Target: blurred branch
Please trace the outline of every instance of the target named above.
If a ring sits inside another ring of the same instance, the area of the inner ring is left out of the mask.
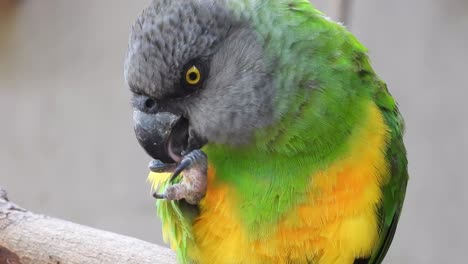
[[[335,20],[339,22],[342,22],[343,24],[348,26],[350,22],[350,17],[352,2],[352,0],[332,0],[331,2],[330,0],[331,9],[330,7],[331,13],[331,17]]]
[[[8,13],[14,12],[16,8],[21,1],[17,0],[0,0],[0,14],[3,16],[8,15]]]
[[[8,41],[11,35],[15,28],[15,22],[16,14],[22,1],[18,0],[0,0],[0,58],[6,56],[1,52],[5,49],[5,45]]]
[[[156,263],[169,264],[176,264],[175,255],[171,250],[133,238],[91,228],[65,221],[35,214],[21,208],[9,201],[6,193],[0,186],[0,264],[58,264],[62,263],[73,264],[100,264],[105,263],[114,264],[118,263],[141,264],[152,264]]]

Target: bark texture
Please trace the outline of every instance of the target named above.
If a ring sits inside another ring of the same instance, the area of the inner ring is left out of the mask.
[[[116,264],[120,263],[139,264],[176,264],[175,254],[169,249],[152,244],[133,238],[95,229],[65,221],[33,213],[19,207],[8,200],[6,192],[0,186],[0,264],[83,264]]]

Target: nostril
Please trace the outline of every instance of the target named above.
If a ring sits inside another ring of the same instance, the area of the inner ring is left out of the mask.
[[[149,98],[147,99],[146,99],[144,104],[145,106],[145,108],[150,109],[154,107],[156,103],[153,99]]]

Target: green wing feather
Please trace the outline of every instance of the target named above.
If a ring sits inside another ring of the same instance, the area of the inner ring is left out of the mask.
[[[361,51],[357,51],[355,55],[356,69],[362,81],[369,84],[373,88],[373,99],[381,111],[385,121],[389,129],[390,138],[386,152],[386,159],[389,165],[390,178],[384,183],[382,189],[383,195],[382,202],[378,210],[380,219],[379,234],[379,239],[371,256],[365,260],[356,260],[356,263],[378,264],[382,262],[390,246],[394,236],[399,219],[405,196],[408,177],[406,151],[403,141],[404,122],[395,101],[388,91],[386,84],[381,80],[373,70],[369,62],[367,55]]]
[[[385,84],[381,83],[381,88],[376,95],[376,103],[378,104],[389,127],[391,136],[386,155],[387,160],[390,166],[390,176],[389,180],[383,187],[383,200],[379,211],[381,219],[380,230],[380,238],[376,247],[370,259],[369,263],[374,264],[382,263],[383,260],[390,246],[394,236],[399,219],[405,196],[408,178],[406,151],[403,140],[404,123],[395,102],[388,92]]]

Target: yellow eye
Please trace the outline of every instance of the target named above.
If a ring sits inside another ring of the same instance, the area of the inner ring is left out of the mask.
[[[201,75],[200,70],[195,66],[193,66],[187,70],[186,73],[185,78],[187,83],[191,85],[198,85],[201,79]]]

